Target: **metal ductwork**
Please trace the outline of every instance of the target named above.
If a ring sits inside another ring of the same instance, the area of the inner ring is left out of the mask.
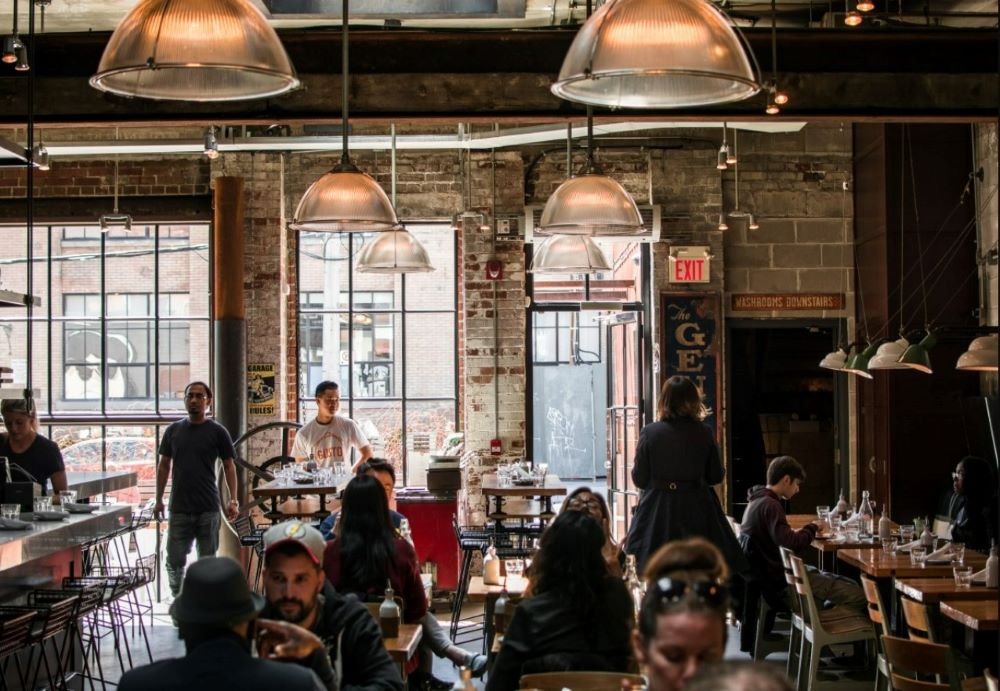
[[[402,2],[395,0],[351,0],[350,15],[352,19],[384,19],[393,20],[477,18],[505,18],[520,19],[525,17],[527,0],[409,0]],[[264,0],[264,5],[274,19],[287,18],[340,19],[342,0]]]

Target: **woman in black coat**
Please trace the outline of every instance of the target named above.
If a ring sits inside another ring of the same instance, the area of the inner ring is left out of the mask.
[[[720,549],[733,573],[745,573],[747,565],[735,535],[727,521],[713,487],[721,483],[725,474],[713,433],[702,421],[710,412],[704,405],[698,387],[688,377],[674,376],[664,382],[658,403],[659,421],[647,425],[641,430],[631,478],[641,494],[626,541],[626,551],[636,556],[638,569],[642,569],[648,557],[668,541],[693,537],[704,537]]]

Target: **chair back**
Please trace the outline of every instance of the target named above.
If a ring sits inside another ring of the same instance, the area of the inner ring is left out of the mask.
[[[536,689],[540,691],[561,691],[566,688],[575,691],[605,691],[621,689],[623,681],[629,681],[633,688],[645,687],[645,681],[640,675],[623,673],[582,671],[572,672],[553,672],[526,674],[521,677],[519,687],[523,689]]]
[[[38,615],[38,611],[24,608],[10,608],[0,613],[0,659],[25,649],[28,645],[31,638],[33,625]]]
[[[880,635],[887,635],[891,633],[886,623],[885,610],[882,603],[881,594],[877,586],[876,582],[863,573],[860,577],[862,586],[867,602],[867,611],[870,619],[879,629]]]
[[[46,640],[67,630],[70,624],[76,620],[81,599],[81,591],[73,590],[35,590],[28,594],[28,607],[38,607],[44,623],[39,636],[39,640]]]
[[[817,626],[820,622],[819,613],[811,587],[806,567],[802,559],[793,555],[790,559],[795,589],[799,596],[802,617],[806,624],[813,627]]]
[[[795,553],[785,547],[779,547],[779,551],[784,569],[785,579],[792,595],[790,602],[793,613],[800,616],[802,615],[802,607],[799,596],[795,587],[795,578],[792,570],[791,559]]]
[[[896,691],[907,691],[918,689],[930,690],[937,689],[945,690],[952,689],[956,691],[960,688],[954,658],[948,646],[916,640],[911,640],[888,635],[881,638],[886,657],[891,669],[891,686]],[[921,676],[948,680],[948,682],[920,680]]]
[[[935,636],[931,626],[927,608],[925,604],[913,600],[906,597],[901,597],[900,599],[909,637],[911,640],[927,642],[935,642]]]

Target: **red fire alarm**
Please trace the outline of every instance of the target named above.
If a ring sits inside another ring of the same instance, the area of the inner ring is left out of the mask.
[[[500,280],[502,277],[502,263],[497,259],[491,259],[486,262],[486,277],[490,280]]]
[[[500,456],[502,453],[502,444],[501,439],[497,438],[493,438],[490,443],[490,451],[491,455],[496,456]]]

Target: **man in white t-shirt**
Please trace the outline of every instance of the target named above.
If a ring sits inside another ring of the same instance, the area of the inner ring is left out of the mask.
[[[307,459],[311,454],[321,467],[330,467],[337,461],[350,461],[350,451],[352,447],[358,449],[358,458],[351,469],[352,475],[362,463],[373,456],[372,447],[356,423],[349,418],[336,416],[340,406],[339,385],[331,381],[322,381],[316,386],[315,395],[317,406],[317,416],[299,429],[296,435],[291,455],[298,459]]]

